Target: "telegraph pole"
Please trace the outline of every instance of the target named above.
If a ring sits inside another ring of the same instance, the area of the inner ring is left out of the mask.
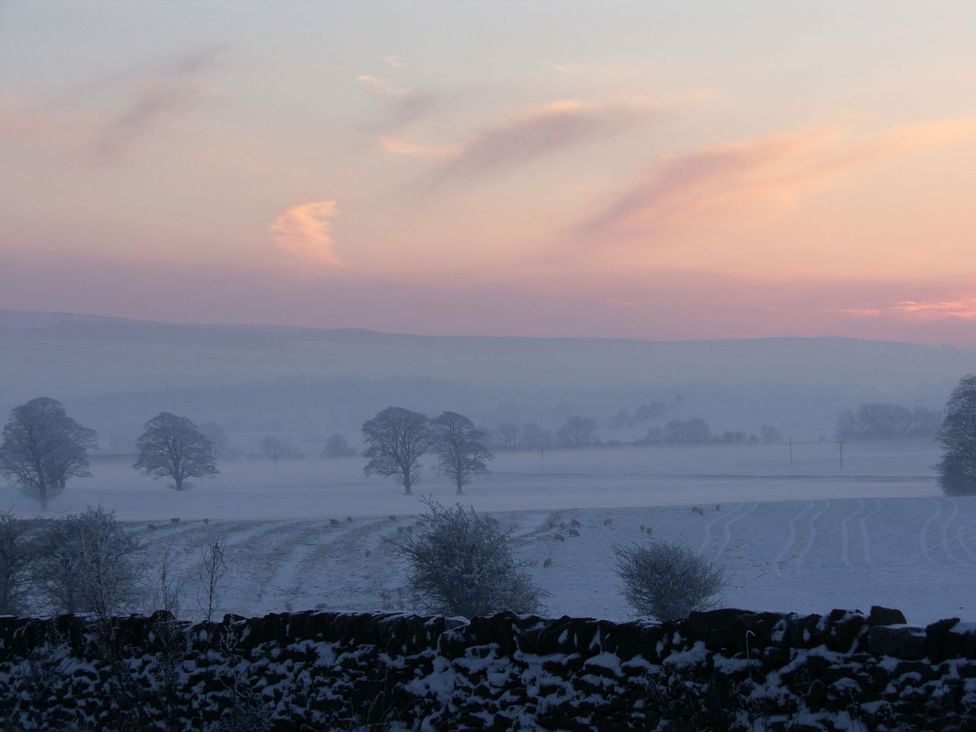
[[[789,465],[791,469],[793,466],[793,445],[792,438],[791,435],[788,439],[788,443]]]

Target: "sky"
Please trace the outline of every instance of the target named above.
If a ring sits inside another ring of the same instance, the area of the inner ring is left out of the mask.
[[[0,9],[0,308],[75,312],[186,322],[284,324],[440,334],[624,337],[650,339],[846,336],[976,347],[976,3],[876,0],[775,3],[553,1],[433,2],[71,2],[5,0]]]

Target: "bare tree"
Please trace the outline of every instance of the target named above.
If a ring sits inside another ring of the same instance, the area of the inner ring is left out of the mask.
[[[33,554],[32,547],[28,539],[28,522],[17,518],[7,512],[1,512],[0,517],[0,615],[6,614],[13,615],[20,614],[26,610],[26,590],[29,565]]]
[[[523,424],[521,428],[522,440],[520,445],[523,449],[532,450],[539,450],[549,448],[553,446],[555,442],[554,438],[551,432],[532,422],[528,422]]]
[[[522,434],[522,430],[518,424],[510,422],[506,422],[501,424],[494,430],[493,437],[498,448],[504,450],[516,450],[521,446]]]
[[[678,419],[670,420],[663,430],[663,441],[668,444],[683,445],[698,445],[712,442],[712,435],[711,428],[703,418],[693,416],[685,420]]]
[[[231,443],[226,431],[223,426],[215,422],[204,422],[199,424],[199,431],[204,434],[211,443],[211,450],[215,460],[225,459],[239,457],[239,453]]]
[[[362,427],[366,448],[363,456],[371,458],[363,470],[368,475],[376,474],[386,477],[397,477],[402,484],[406,495],[410,495],[419,474],[420,465],[419,458],[433,446],[435,437],[426,415],[399,407],[388,407],[366,422]]]
[[[202,433],[190,419],[163,412],[147,422],[136,444],[140,454],[133,467],[155,478],[168,477],[173,479],[177,491],[190,487],[186,479],[193,477],[208,478],[218,474],[210,440]]]
[[[49,397],[39,397],[15,408],[3,430],[3,439],[0,445],[0,474],[6,475],[19,485],[25,494],[39,500],[42,511],[47,509],[49,500],[63,492],[70,477],[90,477],[88,452],[96,446],[97,433],[80,425],[67,415],[61,403]]]
[[[938,466],[940,484],[946,495],[976,495],[976,374],[963,377],[953,391],[946,405],[946,415],[938,438],[944,449],[944,454]]]
[[[350,446],[345,436],[339,433],[332,433],[326,440],[322,453],[322,457],[333,458],[357,455],[356,449]]]
[[[208,624],[212,622],[218,604],[220,589],[227,570],[225,545],[223,537],[214,537],[203,550],[200,557],[199,572],[203,596],[203,605],[205,612],[205,619]]]
[[[436,435],[435,446],[439,459],[438,470],[440,474],[450,478],[455,482],[458,496],[463,493],[463,486],[469,483],[472,477],[477,475],[482,476],[488,473],[487,462],[493,459],[493,455],[484,445],[484,433],[477,429],[469,418],[455,412],[446,411],[430,423]]]
[[[525,613],[539,610],[544,593],[535,586],[525,570],[530,563],[516,560],[509,545],[511,530],[503,531],[494,519],[478,515],[472,508],[463,506],[445,507],[427,498],[428,511],[419,518],[425,525],[425,530],[387,540],[404,555],[410,565],[409,588],[427,610],[438,613],[461,615],[469,618],[507,610]]]
[[[593,419],[576,415],[569,417],[557,431],[556,436],[560,444],[566,447],[578,448],[591,445],[596,441],[597,424]]]
[[[277,461],[287,459],[299,459],[304,457],[301,452],[294,448],[290,442],[275,435],[268,435],[261,439],[259,446],[259,452],[262,457],[272,460],[277,463]]]
[[[35,584],[45,595],[56,610],[64,612],[94,612],[103,617],[116,612],[133,601],[142,575],[142,567],[139,561],[143,548],[137,539],[108,511],[90,508],[83,513],[46,521],[40,531],[36,555],[31,568]]]
[[[624,582],[624,593],[628,602],[639,614],[663,621],[684,618],[692,611],[715,607],[715,596],[724,588],[726,580],[722,569],[715,563],[679,544],[663,542],[656,542],[645,546],[615,547],[618,574]]]

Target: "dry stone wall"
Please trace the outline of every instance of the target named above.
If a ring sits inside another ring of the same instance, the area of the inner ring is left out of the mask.
[[[720,610],[695,614],[680,623],[622,623],[566,617],[554,619],[506,614],[470,620],[397,614],[292,613],[253,618],[227,616],[221,623],[189,625],[162,614],[101,620],[69,616],[46,619],[0,617],[0,725],[3,729],[314,730],[337,729],[655,729],[666,730],[795,729],[976,730],[976,626],[949,619],[924,627],[908,626],[900,611],[874,607],[869,613],[834,611],[824,616]]]

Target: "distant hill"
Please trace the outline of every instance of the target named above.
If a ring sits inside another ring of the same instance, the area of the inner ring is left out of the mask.
[[[404,394],[403,402],[416,402],[421,393],[438,403],[437,395],[467,394],[470,409],[483,408],[484,414],[557,414],[584,407],[600,417],[641,398],[682,396],[689,400],[688,409],[727,423],[717,425],[755,430],[759,419],[807,425],[814,431],[830,430],[836,410],[868,398],[939,407],[962,374],[976,371],[976,351],[914,344],[837,338],[785,338],[671,342],[581,338],[523,338],[389,334],[356,329],[330,330],[288,327],[172,324],[69,314],[0,311],[0,407],[42,394],[85,402],[94,412],[99,403],[119,411],[120,398],[98,396],[142,393],[120,401],[148,408],[181,390],[181,403],[215,405],[208,413],[219,412],[217,393],[240,410],[256,382],[263,383],[261,410],[275,409],[274,388],[266,385],[284,379],[280,394],[301,392],[293,381],[325,384],[320,393]]]

